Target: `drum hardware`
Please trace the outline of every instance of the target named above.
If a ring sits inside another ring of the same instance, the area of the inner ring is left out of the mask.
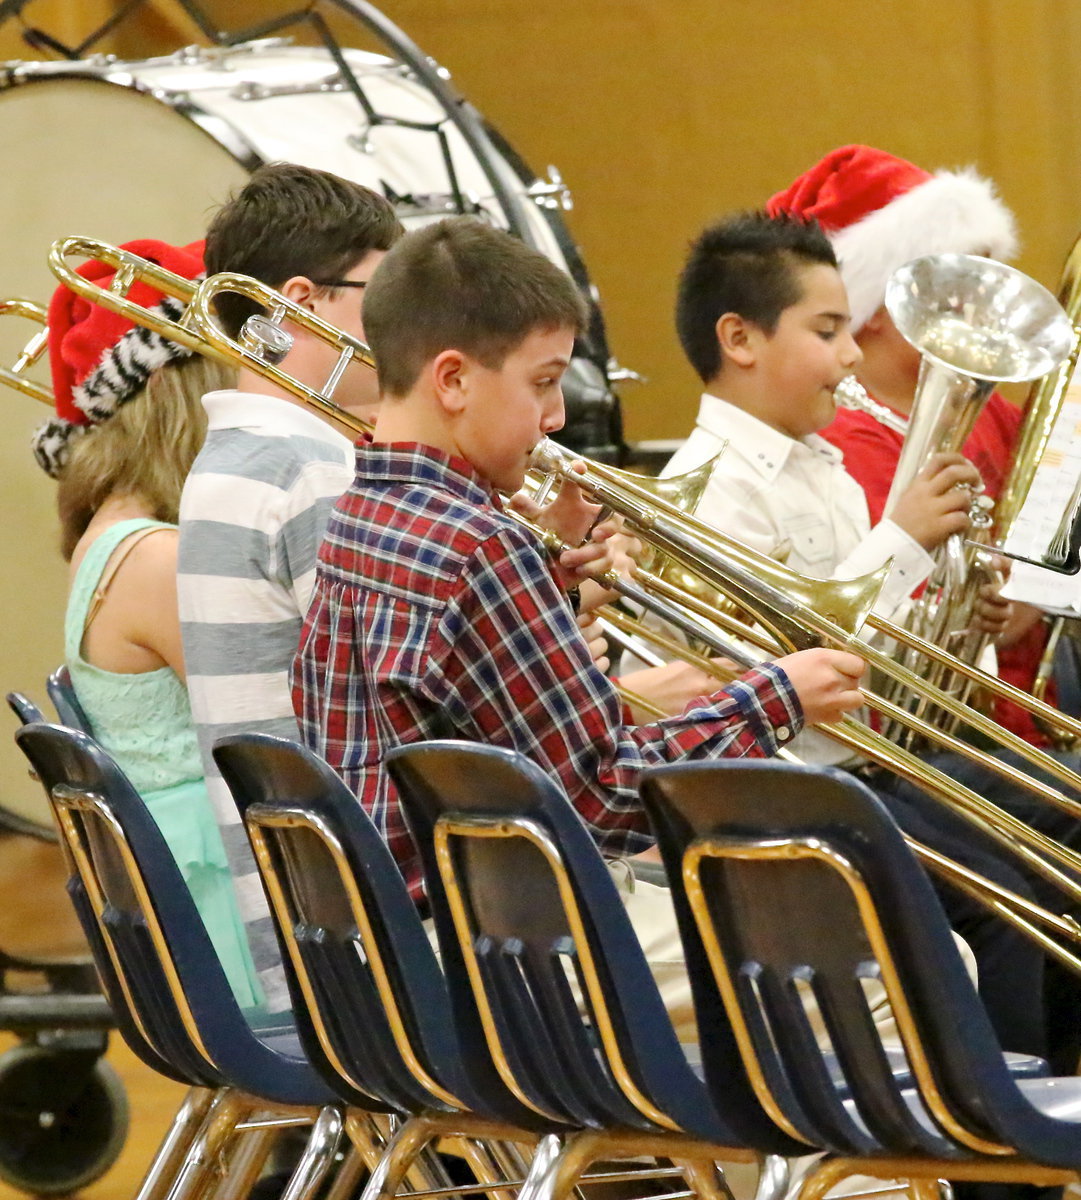
[[[370,137],[372,127],[370,123],[364,123],[358,131],[348,134],[345,139],[347,146],[367,156],[375,156],[375,147]]]
[[[608,359],[606,374],[609,380],[613,382],[630,382],[642,384],[649,382],[647,377],[630,368],[624,366],[613,356]]]
[[[410,217],[429,217],[437,219],[454,215],[468,215],[483,216],[484,209],[478,197],[470,196],[469,201],[464,210],[456,204],[454,197],[448,194],[398,194],[388,185],[384,183],[383,187],[386,198],[402,216],[402,211],[407,209]],[[352,144],[353,135],[345,139]],[[368,153],[374,152],[369,142]]]
[[[251,81],[244,81],[230,92],[230,96],[238,101],[247,102],[258,101],[286,96],[339,92],[346,90],[346,84],[340,72],[336,72],[321,80],[305,83],[273,85]]]
[[[526,194],[532,198],[539,207],[569,211],[574,207],[572,195],[557,168],[549,163],[548,168],[548,181],[538,179],[527,187]]]

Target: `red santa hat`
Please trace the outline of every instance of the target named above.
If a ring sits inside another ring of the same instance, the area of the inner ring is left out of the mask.
[[[930,173],[905,160],[869,146],[847,145],[832,151],[767,203],[767,212],[773,217],[783,212],[807,220],[816,219],[831,239],[848,293],[855,331],[859,329],[884,301],[886,282],[896,269],[914,258],[938,253],[980,253],[1006,262],[1017,253],[1017,235],[1014,215],[998,196],[993,184],[970,168]]]
[[[57,478],[66,463],[72,441],[92,425],[104,422],[144,387],[152,372],[165,364],[189,357],[193,352],[60,286],[52,297],[48,311],[49,349],[56,415],[35,433],[32,444],[36,459],[47,473]],[[180,248],[151,238],[129,242],[121,247],[192,281],[204,274],[202,241]],[[181,316],[184,304],[139,281],[127,293],[129,299],[174,321]],[[115,272],[103,263],[91,261],[78,268],[78,274],[106,288]]]

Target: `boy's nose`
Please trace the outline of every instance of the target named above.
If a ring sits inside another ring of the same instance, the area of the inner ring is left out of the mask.
[[[842,341],[842,364],[849,369],[853,368],[862,361],[863,354],[861,349],[851,332],[846,331],[845,335]]]
[[[545,434],[555,432],[563,428],[565,421],[565,407],[562,389],[558,393],[558,400],[551,404],[542,419],[541,428]]]

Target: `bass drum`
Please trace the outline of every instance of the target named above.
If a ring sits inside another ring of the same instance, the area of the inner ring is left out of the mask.
[[[607,346],[593,289],[559,211],[570,199],[558,176],[544,182],[444,84],[426,60],[413,65],[366,51],[336,47],[342,68],[326,49],[271,41],[212,48],[189,48],[167,57],[134,62],[100,61],[10,64],[0,77],[0,154],[26,168],[0,178],[0,208],[8,235],[0,243],[0,299],[15,293],[45,300],[54,286],[44,262],[48,244],[66,234],[83,233],[116,242],[151,236],[185,244],[202,236],[210,214],[254,168],[280,159],[334,172],[388,196],[407,228],[454,213],[472,213],[526,240],[573,275],[594,317],[569,374],[567,444],[591,457],[610,458],[619,451],[618,408],[606,382]]]
[[[78,62],[9,63],[0,70],[0,227],[0,298],[23,297],[45,304],[57,283],[45,264],[49,245],[62,236],[81,233],[115,243],[148,236],[184,244],[203,236],[211,212],[261,164],[284,159],[332,171],[389,196],[407,228],[457,212],[473,213],[520,236],[569,271],[590,303],[594,319],[568,374],[566,444],[592,457],[615,458],[621,443],[618,406],[607,384],[604,330],[586,273],[560,214],[566,195],[557,178],[539,181],[444,81],[438,69],[418,52],[410,62],[354,49],[340,49],[345,72],[325,49],[265,40],[226,48],[189,48],[166,57],[126,62],[104,57]],[[0,499],[5,514],[0,546],[6,576],[0,645],[0,681],[41,697],[45,673],[62,659],[64,571],[58,556],[53,484],[34,465],[27,442],[44,415],[43,406],[6,390],[8,418],[0,445]],[[0,802],[42,819],[41,804],[9,739],[0,748]],[[8,366],[36,329],[28,321],[0,318],[0,366]]]

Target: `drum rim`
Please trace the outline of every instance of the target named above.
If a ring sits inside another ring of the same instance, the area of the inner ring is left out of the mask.
[[[252,172],[268,161],[239,129],[222,118],[204,108],[182,91],[153,87],[130,72],[95,69],[79,70],[65,64],[66,70],[37,73],[6,82],[0,79],[0,93],[45,82],[74,81],[104,84],[120,87],[146,96],[172,111],[190,120],[192,124],[229,154],[245,170]],[[125,63],[145,62],[147,60],[125,60]]]

